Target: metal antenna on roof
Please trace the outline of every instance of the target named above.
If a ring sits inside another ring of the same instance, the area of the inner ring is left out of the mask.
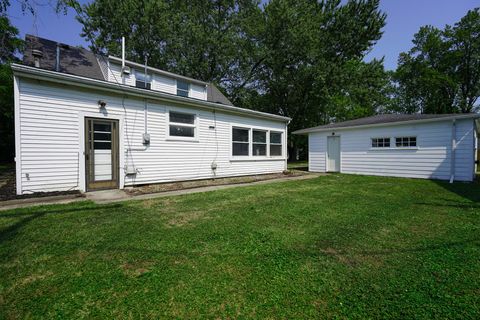
[[[123,76],[123,72],[125,68],[125,38],[126,37],[122,36],[122,78]]]

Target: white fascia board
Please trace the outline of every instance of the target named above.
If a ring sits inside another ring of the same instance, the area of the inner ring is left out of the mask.
[[[410,124],[425,123],[442,121],[446,121],[456,119],[456,120],[465,119],[475,119],[480,118],[480,114],[459,114],[458,116],[454,116],[444,117],[425,119],[421,119],[402,121],[382,123],[363,125],[352,126],[342,127],[337,127],[317,129],[301,129],[291,133],[294,134],[299,135],[320,132],[337,131],[343,130],[364,129],[378,127],[394,126],[401,125]]]
[[[292,118],[262,112],[258,111],[215,103],[193,98],[183,97],[157,91],[143,89],[121,84],[68,74],[16,64],[11,65],[13,71],[16,76],[41,80],[54,82],[64,84],[73,84],[82,87],[126,94],[133,96],[155,100],[167,101],[198,108],[222,111],[230,113],[243,115],[283,122],[288,122]]]

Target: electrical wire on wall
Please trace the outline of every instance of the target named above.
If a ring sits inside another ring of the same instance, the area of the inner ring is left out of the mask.
[[[124,121],[125,121],[124,127],[125,125],[125,136],[127,144],[127,156],[126,158],[127,162],[124,166],[128,166],[128,162],[130,158],[133,167],[135,168],[133,157],[131,153],[131,143],[129,134],[128,129],[128,115],[127,110],[125,106],[125,100],[127,95],[124,88],[122,86],[119,82],[116,76],[110,67],[108,62],[104,56],[100,55],[104,62],[108,66],[107,68],[113,77],[113,78],[118,86],[122,92],[121,104],[124,112],[125,117]],[[125,174],[126,170],[127,169],[123,168]]]

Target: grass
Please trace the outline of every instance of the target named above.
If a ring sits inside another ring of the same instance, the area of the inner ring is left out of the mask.
[[[0,317],[9,318],[201,318],[401,318],[450,318],[471,319],[480,318],[480,184],[453,184],[431,181],[343,175],[328,175],[309,180],[270,184],[175,197],[101,205],[88,202],[0,212]]]
[[[13,169],[15,165],[14,163],[0,163],[0,175],[4,173],[6,171]]]
[[[297,161],[293,162],[289,162],[287,165],[288,169],[308,169],[308,161]]]

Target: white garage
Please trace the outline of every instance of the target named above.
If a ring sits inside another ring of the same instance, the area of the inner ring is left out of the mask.
[[[477,143],[479,114],[448,114],[438,115],[416,114],[407,115],[403,114],[385,114],[298,130],[292,134],[308,134],[309,140],[309,171],[316,172],[336,172],[356,174],[435,179],[454,181],[471,181],[475,178],[477,155]]]

